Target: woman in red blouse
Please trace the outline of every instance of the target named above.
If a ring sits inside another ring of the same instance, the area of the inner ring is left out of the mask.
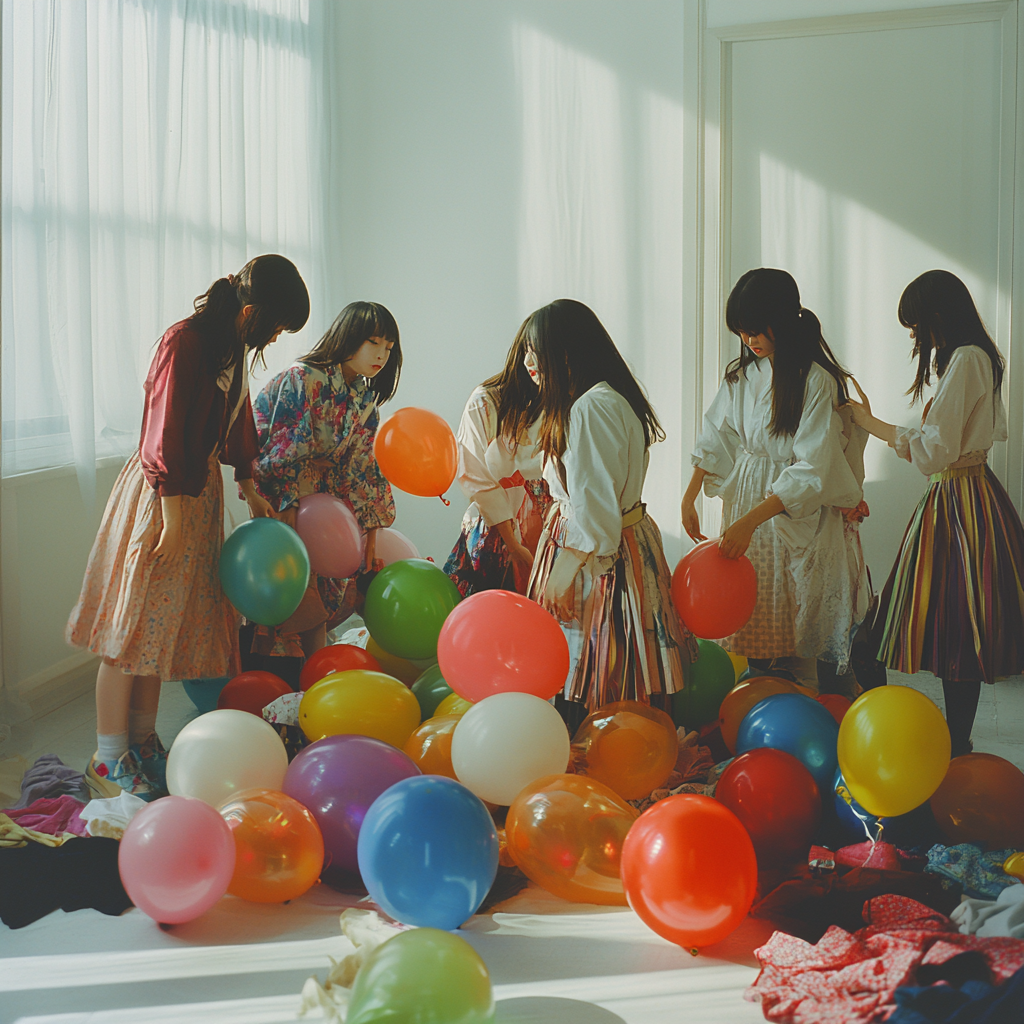
[[[96,687],[98,746],[85,775],[92,790],[105,797],[128,791],[148,800],[165,793],[166,754],[154,730],[162,680],[233,675],[238,669],[236,614],[219,587],[218,570],[223,533],[223,484],[219,463],[232,465],[253,516],[271,515],[270,505],[254,489],[251,464],[259,449],[248,391],[246,354],[256,357],[284,331],[298,331],[309,317],[309,294],[294,264],[280,255],[264,255],[252,260],[234,277],[220,278],[195,303],[195,314],[171,327],[161,340],[148,374],[139,451],[128,460],[112,490],[88,563],[81,594],[67,626],[67,641],[102,656]]]

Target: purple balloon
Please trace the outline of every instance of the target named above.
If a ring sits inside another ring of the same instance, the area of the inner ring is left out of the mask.
[[[346,734],[327,737],[313,743],[301,751],[288,767],[282,788],[285,793],[302,804],[314,815],[323,835],[326,868],[338,868],[353,872],[358,871],[357,842],[364,817],[376,798],[395,783],[421,774],[420,770],[405,753],[382,741],[362,735]]]

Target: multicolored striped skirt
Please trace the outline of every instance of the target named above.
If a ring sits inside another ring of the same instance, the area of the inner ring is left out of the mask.
[[[993,681],[1024,671],[1024,527],[1005,489],[984,462],[935,474],[907,529],[898,556],[882,593],[870,640],[878,645],[879,659],[892,669],[908,673],[925,670],[946,681]]]
[[[657,524],[645,514],[637,522],[624,526],[617,554],[607,559],[589,558],[575,578],[572,600],[575,615],[571,623],[561,623],[570,645],[571,667],[563,694],[567,699],[584,703],[592,711],[612,701],[635,700],[650,705],[652,695],[668,695],[684,689],[684,667],[697,659],[696,641],[681,623],[670,598],[671,577]],[[529,596],[541,604],[547,582],[563,548],[567,522],[556,503],[538,545],[537,559],[530,581]]]

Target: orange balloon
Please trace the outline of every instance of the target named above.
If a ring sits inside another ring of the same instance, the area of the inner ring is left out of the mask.
[[[408,660],[397,657],[384,651],[371,637],[367,642],[366,650],[378,663],[381,671],[411,687],[423,670]]]
[[[757,572],[745,554],[733,559],[721,555],[718,538],[699,543],[680,560],[672,574],[671,589],[673,602],[681,620],[697,638],[713,640],[728,637],[743,627],[751,619],[757,600]]]
[[[725,938],[744,920],[752,904],[757,884],[757,864],[752,841],[735,814],[718,801],[701,795],[679,794],[657,802],[641,815],[626,838],[621,857],[622,878],[629,905],[658,935],[692,950],[708,946]]]
[[[464,699],[457,694],[453,692],[446,697],[438,704],[432,717],[435,718],[446,716],[455,716],[460,717],[473,707],[473,703]]]
[[[675,724],[667,713],[636,701],[619,701],[604,705],[585,719],[577,732],[572,744],[573,761],[579,772],[607,786],[624,799],[631,800],[644,797],[663,784],[674,769],[678,754],[678,742]]]
[[[438,496],[443,494],[454,481],[458,463],[458,445],[452,429],[442,417],[428,410],[412,407],[406,407],[398,410],[379,426],[374,444],[374,453],[381,471],[390,483],[408,493],[423,496]]]
[[[446,714],[428,719],[415,729],[403,749],[424,775],[439,775],[457,779],[451,760],[451,747],[454,730],[462,716],[457,714]]]
[[[236,850],[235,869],[227,892],[246,900],[266,903],[283,902],[300,896],[315,884],[323,867],[324,847],[321,831],[312,813],[297,801],[281,792],[263,789],[252,789],[237,793],[220,808],[219,812],[232,832]]]
[[[605,785],[584,776],[563,774],[542,777],[523,789],[509,808],[505,827],[509,853],[517,866],[533,881],[555,895],[570,901],[609,905],[627,905],[620,875],[620,860],[623,843],[637,815],[637,811]]]
[[[932,812],[940,828],[952,845],[971,842],[985,843],[989,849],[1024,849],[1024,773],[1009,761],[995,755],[984,753],[971,753],[953,759],[943,780],[930,800]]]
[[[505,828],[497,828],[497,832],[499,847],[499,865],[503,867],[516,867],[515,861],[512,858],[508,848],[506,832]]]
[[[748,679],[739,683],[726,695],[721,705],[719,722],[723,741],[730,752],[735,754],[739,728],[746,714],[759,702],[769,696],[782,693],[798,693],[802,691],[797,685],[786,680],[765,676]]]

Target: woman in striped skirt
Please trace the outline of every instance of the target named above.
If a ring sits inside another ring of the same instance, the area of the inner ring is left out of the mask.
[[[925,670],[941,678],[954,757],[967,753],[982,683],[1024,671],[1024,526],[1006,491],[986,463],[992,445],[1007,438],[1006,418],[1000,394],[1004,366],[1002,357],[984,327],[968,289],[954,274],[938,270],[923,274],[906,287],[899,304],[898,319],[910,332],[919,366],[909,394],[919,400],[934,371],[938,379],[935,393],[924,409],[920,427],[907,428],[885,423],[872,415],[868,401],[850,403],[856,421],[931,479],[907,530],[881,598],[871,640],[878,643],[880,659],[890,668],[909,673]]]

